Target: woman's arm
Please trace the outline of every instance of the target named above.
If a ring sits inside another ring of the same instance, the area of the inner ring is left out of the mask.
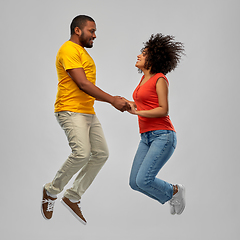
[[[163,78],[159,78],[156,84],[156,90],[158,97],[159,107],[149,110],[144,110],[138,111],[134,105],[135,103],[134,104],[130,103],[131,107],[131,110],[129,110],[130,113],[144,117],[151,118],[153,118],[164,117],[168,115],[168,86],[166,80]]]

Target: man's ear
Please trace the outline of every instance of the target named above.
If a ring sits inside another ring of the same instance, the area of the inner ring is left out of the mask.
[[[82,33],[80,28],[79,27],[75,27],[74,31],[76,35],[81,36]]]

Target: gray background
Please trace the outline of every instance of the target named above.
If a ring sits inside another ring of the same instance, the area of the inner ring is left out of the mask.
[[[194,240],[211,239],[230,239],[234,240],[239,238],[239,166],[239,96],[239,55],[240,49],[239,18],[239,0],[214,0],[152,1],[132,0],[112,1],[108,0],[76,1],[58,1],[10,0],[1,2],[0,26],[1,32],[1,86],[0,90],[1,112],[1,215],[1,239],[58,239],[82,239],[87,240],[104,239],[125,240],[164,239]],[[176,40],[185,43],[186,55],[176,70],[168,75],[170,83],[170,115],[178,134],[178,146],[172,158],[160,173],[160,177],[172,183],[181,183],[186,186],[187,202],[186,211],[180,216],[170,216],[168,204],[162,206],[157,202],[139,193],[132,191],[128,185],[128,180],[132,162],[139,140],[137,117],[119,112],[106,103],[96,103],[95,109],[104,129],[110,151],[109,160],[82,199],[83,212],[89,222],[87,226],[82,225],[57,201],[53,218],[50,222],[43,219],[40,212],[41,193],[43,184],[52,180],[56,172],[70,152],[66,139],[53,114],[53,106],[56,94],[57,80],[55,66],[55,57],[59,48],[69,37],[69,23],[78,14],[86,14],[92,16],[97,24],[97,37],[93,48],[89,50],[97,66],[97,86],[114,95],[122,95],[130,100],[133,91],[141,77],[134,66],[143,41],[147,41],[151,34],[159,32],[176,36]]]

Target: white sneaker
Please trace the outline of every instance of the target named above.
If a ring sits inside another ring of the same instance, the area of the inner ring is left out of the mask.
[[[174,215],[176,214],[174,206],[173,198],[169,201],[170,207],[170,212],[173,216]]]
[[[183,185],[179,184],[177,184],[178,188],[178,191],[172,198],[169,202],[170,204],[170,211],[173,216],[176,212],[179,215],[184,211],[186,202],[185,199],[185,187]]]

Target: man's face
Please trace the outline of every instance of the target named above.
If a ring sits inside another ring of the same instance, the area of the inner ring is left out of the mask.
[[[96,33],[95,35],[96,30],[96,26],[95,22],[89,21],[87,21],[85,26],[84,27],[81,32],[82,32],[80,36],[79,37],[80,44],[82,47],[91,48],[93,47],[93,41],[96,37]]]

